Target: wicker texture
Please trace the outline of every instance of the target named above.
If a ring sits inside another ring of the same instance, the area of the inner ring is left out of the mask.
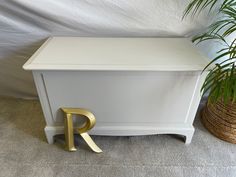
[[[209,102],[207,104],[203,110],[202,113],[201,119],[203,124],[212,134],[221,139],[231,143],[235,143],[236,145],[236,103],[230,104],[225,104],[221,101],[219,101],[213,104]]]

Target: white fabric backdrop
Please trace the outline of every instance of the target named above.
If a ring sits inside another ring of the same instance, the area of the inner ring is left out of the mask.
[[[45,40],[49,36],[174,36],[183,36],[188,37],[197,32],[203,29],[209,24],[210,18],[208,14],[203,14],[196,19],[187,18],[183,21],[181,20],[184,9],[190,0],[0,0],[0,95],[4,95],[28,98],[33,98],[37,96],[32,78],[31,73],[22,69],[23,64]],[[200,48],[207,56],[212,56],[213,51],[208,44]]]

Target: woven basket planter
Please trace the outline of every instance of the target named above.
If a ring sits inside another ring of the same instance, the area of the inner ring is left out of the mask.
[[[203,108],[201,119],[203,124],[212,134],[221,139],[231,143],[235,143],[236,145],[236,103],[230,104],[225,104],[221,101],[219,101],[213,104],[208,101],[208,102],[204,109]]]

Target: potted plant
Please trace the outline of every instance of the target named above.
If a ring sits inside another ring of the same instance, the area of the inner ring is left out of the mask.
[[[202,94],[208,93],[208,100],[206,105],[202,112],[201,120],[205,127],[213,134],[219,138],[232,143],[236,143],[236,69],[235,65],[236,51],[236,0],[192,0],[185,10],[183,18],[190,15],[194,16],[206,9],[210,14],[213,10],[213,9],[217,11],[217,16],[215,21],[208,27],[206,31],[194,37],[191,41],[198,43],[208,40],[216,41],[220,43],[220,50],[216,53],[216,57],[206,66],[204,70],[208,69],[209,73],[202,87]]]

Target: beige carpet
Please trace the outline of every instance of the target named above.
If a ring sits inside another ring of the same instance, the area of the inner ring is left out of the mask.
[[[201,177],[205,176],[214,177],[236,177],[236,145],[230,144],[222,141],[209,134],[202,126],[197,116],[195,123],[196,131],[192,143],[187,147],[183,142],[182,137],[166,135],[145,136],[135,137],[101,137],[99,136],[93,137],[96,142],[104,151],[102,154],[96,154],[90,151],[80,138],[77,135],[76,141],[80,146],[77,152],[72,153],[64,151],[63,146],[64,141],[62,136],[56,137],[57,141],[54,145],[47,145],[43,130],[45,124],[40,105],[38,101],[29,101],[25,100],[0,97],[0,177],[8,177],[12,176],[17,177],[39,177],[37,176],[48,177],[54,176],[69,177],[75,176],[82,177],[111,177],[115,176],[120,177],[142,177],[146,176],[171,177]]]

